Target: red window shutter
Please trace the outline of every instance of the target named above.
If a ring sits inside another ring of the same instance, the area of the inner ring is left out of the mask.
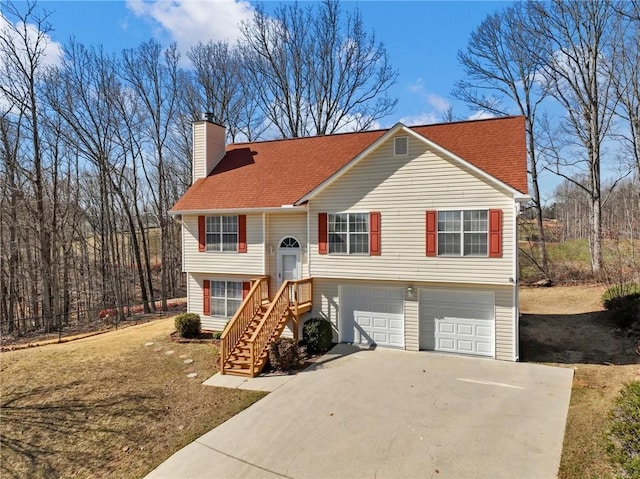
[[[243,282],[242,285],[242,297],[244,298],[249,294],[251,287],[251,283],[249,282]]]
[[[210,293],[210,281],[208,280],[203,280],[203,314],[206,315],[210,315],[210,306],[211,302]]]
[[[370,230],[370,256],[377,256],[381,255],[381,216],[380,212],[370,212],[369,224]]]
[[[327,213],[318,213],[318,254],[327,254]]]
[[[198,216],[198,252],[202,252],[206,251],[206,229],[205,216]]]
[[[426,256],[437,256],[437,211],[432,210],[430,211],[426,211]]]
[[[503,214],[502,210],[496,209],[491,209],[489,212],[489,258],[497,258],[502,257],[502,218]]]
[[[246,215],[238,215],[238,253],[247,253],[246,227]]]

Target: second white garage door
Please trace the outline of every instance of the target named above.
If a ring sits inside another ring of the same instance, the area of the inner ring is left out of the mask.
[[[404,323],[403,288],[389,288],[341,285],[339,293],[341,323],[340,328],[340,340],[344,342],[362,344],[375,344],[383,346],[404,348]]]
[[[420,291],[419,300],[419,315],[420,349],[432,350],[486,356],[494,357],[495,331],[495,321],[494,308],[495,298],[493,292],[453,290],[428,289]]]

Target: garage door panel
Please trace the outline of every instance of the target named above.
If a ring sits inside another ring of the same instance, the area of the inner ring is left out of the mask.
[[[384,346],[404,347],[404,309],[402,288],[386,288],[355,286],[341,286],[340,291],[341,340],[347,342],[362,343],[373,343]]]
[[[494,356],[495,332],[494,309],[494,296],[492,292],[453,290],[445,290],[434,289],[420,291],[419,300],[419,328],[420,348],[467,354]]]

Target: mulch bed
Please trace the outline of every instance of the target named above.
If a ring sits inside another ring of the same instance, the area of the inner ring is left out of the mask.
[[[202,331],[197,338],[185,338],[181,337],[177,331],[173,331],[170,335],[171,340],[176,343],[206,343],[211,344],[219,348],[220,340],[218,339],[214,339],[214,332],[208,331]]]

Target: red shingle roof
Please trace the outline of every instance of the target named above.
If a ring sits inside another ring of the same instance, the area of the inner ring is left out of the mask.
[[[390,130],[377,130],[364,132],[248,143],[229,144],[224,157],[208,177],[197,180],[171,210],[178,212],[224,209],[266,208],[293,204],[334,174],[383,135]],[[522,193],[527,193],[527,169],[524,116],[411,127],[413,131],[425,137]]]

